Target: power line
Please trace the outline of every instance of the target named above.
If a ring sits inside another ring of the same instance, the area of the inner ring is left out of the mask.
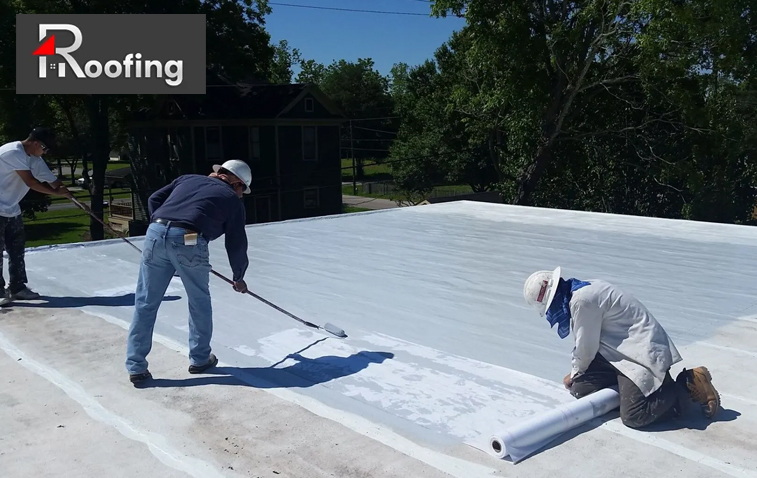
[[[426,13],[405,12],[387,11],[366,10],[360,9],[341,8],[335,7],[330,7],[307,5],[272,2],[268,2],[269,5],[285,6],[290,7],[314,9],[322,10],[339,11],[359,13],[365,13],[382,14],[395,15],[418,16],[422,16],[430,18],[430,14]]]
[[[390,134],[399,134],[396,132],[388,131],[384,130],[372,129],[370,128],[358,127],[357,126],[353,128],[363,130],[375,132]]]

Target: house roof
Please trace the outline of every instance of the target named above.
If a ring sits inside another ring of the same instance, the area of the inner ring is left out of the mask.
[[[336,119],[344,116],[316,86],[311,84],[279,84],[243,82],[235,82],[209,73],[206,79],[206,95],[177,95],[165,96],[155,107],[143,108],[134,114],[134,121],[143,121],[159,118],[184,119],[273,119],[290,107],[294,101],[299,99],[308,92],[333,112]]]
[[[328,338],[211,276],[214,320],[213,348],[223,365],[208,375],[187,375],[187,298],[179,278],[172,279],[158,315],[150,364],[155,388],[135,389],[128,383],[123,364],[125,338],[132,316],[140,255],[120,240],[30,250],[25,257],[31,287],[50,298],[4,307],[0,323],[0,364],[7,387],[2,387],[0,414],[5,442],[0,468],[18,474],[68,469],[80,476],[105,476],[114,469],[165,476],[311,476],[314,468],[324,475],[471,477],[487,476],[584,477],[610,473],[625,477],[672,476],[754,476],[757,376],[747,366],[757,353],[757,308],[752,279],[757,272],[757,228],[531,208],[465,201],[251,226],[246,229],[250,242],[248,283],[257,294],[301,318],[320,324],[331,322],[347,331],[347,339]],[[615,411],[561,438],[516,466],[481,451],[492,434],[571,399],[560,384],[570,367],[571,340],[560,340],[546,322],[525,305],[522,295],[523,280],[533,271],[558,266],[570,277],[607,279],[629,289],[647,305],[670,334],[685,360],[673,368],[707,365],[724,400],[720,419],[709,424],[694,416],[678,422],[683,429],[640,432],[622,426]],[[231,275],[222,239],[210,244],[211,263],[218,272]]]

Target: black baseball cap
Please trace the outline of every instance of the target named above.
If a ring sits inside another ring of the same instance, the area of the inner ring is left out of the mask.
[[[30,137],[34,140],[42,142],[46,146],[48,150],[55,148],[55,136],[52,130],[48,128],[44,127],[36,127],[30,132]]]

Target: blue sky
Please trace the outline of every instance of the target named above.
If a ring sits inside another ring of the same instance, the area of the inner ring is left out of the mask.
[[[271,0],[272,14],[266,17],[266,29],[276,43],[281,39],[286,39],[291,47],[299,49],[303,57],[327,64],[340,59],[355,61],[359,58],[373,58],[377,70],[386,76],[394,63],[404,62],[414,66],[432,57],[436,49],[447,40],[454,30],[460,30],[465,20],[451,17],[445,18],[428,17],[430,6],[423,0]],[[277,5],[277,3],[366,10],[420,13],[427,16],[395,15],[312,9]]]

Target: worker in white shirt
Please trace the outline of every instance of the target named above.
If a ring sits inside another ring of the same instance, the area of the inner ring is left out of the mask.
[[[56,145],[53,132],[47,128],[39,127],[33,129],[25,140],[11,142],[0,146],[0,305],[4,305],[14,300],[33,300],[41,296],[27,287],[27,279],[24,260],[25,244],[24,228],[20,203],[30,189],[46,194],[71,198],[71,193],[52,172],[41,157]],[[7,290],[5,286],[5,280],[2,274],[2,249],[9,254],[9,280]]]
[[[525,281],[524,294],[526,302],[546,318],[551,327],[557,326],[558,335],[564,340],[572,331],[575,345],[572,355],[572,370],[564,379],[564,384],[574,397],[580,398],[605,388],[617,386],[620,397],[620,416],[624,424],[631,428],[641,428],[679,416],[683,411],[682,405],[687,398],[701,404],[705,417],[712,418],[720,408],[720,396],[712,385],[710,372],[704,367],[682,370],[674,381],[670,374],[670,367],[682,360],[676,347],[663,328],[651,313],[638,299],[614,285],[602,280],[563,279],[559,267],[552,271],[537,271]]]

